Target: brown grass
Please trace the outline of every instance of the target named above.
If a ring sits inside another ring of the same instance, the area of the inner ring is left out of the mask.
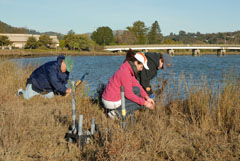
[[[46,50],[42,49],[14,49],[10,50],[6,49],[7,50],[1,50],[0,48],[0,58],[9,57],[29,57],[46,56],[57,56],[61,54],[65,55],[82,56],[87,56],[92,55],[90,56],[109,55],[125,55],[125,52],[121,53],[116,53],[105,51],[71,51],[67,50],[45,49]]]
[[[84,114],[84,129],[90,128],[90,120],[92,117],[96,118],[96,122],[99,126],[99,132],[94,139],[82,150],[75,144],[66,142],[63,138],[71,122],[71,97],[65,97],[57,96],[52,99],[46,99],[39,97],[35,97],[30,100],[25,100],[21,97],[16,96],[17,89],[21,87],[25,87],[25,81],[35,67],[29,66],[24,68],[7,60],[0,60],[0,92],[0,160],[12,161],[13,160],[51,160],[55,161],[64,160],[149,160],[172,160],[176,161],[189,160],[218,160],[222,161],[229,160],[240,160],[240,154],[240,87],[239,82],[228,81],[223,91],[218,95],[213,95],[207,84],[204,88],[188,87],[189,97],[185,101],[177,100],[171,100],[169,104],[164,106],[162,100],[158,100],[157,108],[153,111],[145,110],[138,113],[135,118],[135,123],[129,125],[126,131],[122,131],[116,123],[109,119],[107,119],[98,105],[92,104],[89,98],[83,96],[83,86],[77,89],[76,99],[77,107],[77,114]],[[161,92],[161,99],[166,95],[163,89]]]

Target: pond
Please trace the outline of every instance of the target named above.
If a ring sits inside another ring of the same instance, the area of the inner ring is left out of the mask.
[[[170,84],[170,88],[174,86],[174,81],[177,85],[180,80],[181,80],[183,75],[185,76],[185,80],[190,84],[194,86],[200,83],[202,77],[204,77],[209,83],[214,82],[214,86],[216,87],[223,82],[224,76],[231,73],[238,77],[240,72],[240,55],[227,55],[223,57],[218,57],[215,55],[203,55],[198,57],[188,56],[173,56],[172,58],[173,66],[167,70],[159,70],[156,78],[152,80],[152,84],[158,85],[158,78],[171,79]],[[84,78],[90,90],[89,95],[94,95],[97,87],[102,83],[106,84],[110,78],[120,66],[124,60],[126,56],[76,56],[72,57],[75,64],[73,71],[73,77],[75,80],[80,79],[83,74],[87,72],[90,73]],[[25,65],[30,64],[40,65],[44,63],[49,61],[56,60],[56,57],[39,57],[37,58],[24,58],[15,59],[13,60]],[[184,92],[184,90],[180,92]]]

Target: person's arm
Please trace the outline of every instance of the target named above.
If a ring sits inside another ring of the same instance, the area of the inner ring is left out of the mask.
[[[121,82],[121,83],[124,87],[125,97],[134,102],[141,105],[144,105],[145,101],[145,99],[134,94],[133,89],[133,83],[135,79],[136,81],[135,77],[132,77],[129,71],[124,71],[120,73],[118,74],[120,74],[119,78]]]
[[[152,91],[150,83],[152,77],[150,72],[145,69],[144,68],[142,72],[141,70],[140,78],[141,76],[140,81],[140,83],[144,89],[147,93],[148,95],[152,94]]]
[[[140,77],[141,82],[140,83],[144,88],[145,90],[147,87],[151,87],[150,83],[151,77],[147,70],[145,69],[144,68],[141,72],[140,76],[141,78]]]
[[[143,105],[150,109],[154,109],[155,104],[153,100],[154,99],[149,98],[149,97],[145,91],[142,87],[134,77],[131,78],[133,79],[128,79],[132,77],[131,76],[129,77],[128,78],[126,74],[124,74],[125,76],[123,81],[124,85],[125,96],[130,100],[132,100],[132,101],[137,103],[141,105]],[[139,97],[133,93],[132,88],[134,86],[136,86],[140,88],[140,93],[141,97]],[[138,103],[136,100],[135,102],[135,98],[138,98],[141,102],[142,103]]]
[[[153,99],[148,96],[145,97],[145,98],[147,101],[148,102],[154,105],[155,105],[155,103]]]
[[[145,101],[144,106],[152,110],[154,109],[154,104],[151,103],[147,101]]]
[[[57,70],[58,69],[54,68],[54,66],[52,66],[48,68],[47,71],[48,76],[50,84],[51,84],[52,87],[53,85],[54,90],[61,93],[61,94],[65,95],[67,93],[65,92],[69,92],[71,90],[66,91],[68,90],[67,89],[64,83],[59,78],[57,75]]]
[[[140,94],[142,98],[146,98],[145,97],[149,95],[146,93],[146,92],[136,79],[135,79],[131,82],[133,82],[133,86],[136,86],[140,88]]]

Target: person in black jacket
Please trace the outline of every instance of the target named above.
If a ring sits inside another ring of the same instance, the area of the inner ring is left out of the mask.
[[[40,95],[46,98],[51,98],[56,94],[64,95],[72,93],[71,92],[71,88],[66,88],[65,84],[66,85],[69,78],[69,74],[72,70],[73,64],[72,60],[70,57],[66,57],[62,55],[61,55],[57,57],[57,61],[51,61],[44,64],[39,67],[39,68],[35,69],[28,79],[27,81],[27,85],[25,90],[21,89],[19,89],[17,95],[19,96],[22,94],[25,99],[29,99],[36,95]]]
[[[156,76],[159,69],[166,69],[171,66],[172,61],[171,60],[171,56],[168,54],[155,53],[151,52],[146,52],[145,55],[147,58],[147,64],[149,68],[149,70],[147,70],[143,69],[139,75],[140,79],[140,83],[145,90],[149,96],[150,98],[154,98],[154,97],[150,83],[151,79],[152,79]]]

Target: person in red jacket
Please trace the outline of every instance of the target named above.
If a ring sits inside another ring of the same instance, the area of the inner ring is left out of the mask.
[[[123,86],[126,100],[125,99],[126,109],[126,115],[127,115],[134,112],[135,111],[140,109],[146,107],[150,109],[154,109],[155,103],[153,99],[151,99],[139,83],[137,79],[136,81],[135,75],[138,72],[143,70],[143,67],[148,70],[149,69],[147,65],[147,60],[146,56],[142,53],[135,53],[134,54],[132,50],[129,50],[127,54],[132,56],[128,57],[126,60],[115,73],[110,79],[103,93],[102,98],[103,103],[105,108],[112,111],[108,112],[108,117],[115,118],[116,116],[120,116],[121,112],[121,96],[120,87]]]

